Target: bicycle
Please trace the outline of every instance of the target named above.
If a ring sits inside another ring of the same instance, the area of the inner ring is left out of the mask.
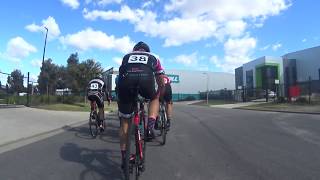
[[[160,100],[159,117],[158,122],[159,120],[158,124],[158,127],[160,127],[160,135],[162,136],[162,140],[161,145],[165,145],[166,141],[166,136],[168,131],[167,122],[168,121],[166,111],[166,105],[164,100]]]
[[[137,97],[137,99],[135,105],[134,117],[132,119],[129,124],[127,144],[126,145],[126,155],[124,167],[124,171],[125,179],[128,180],[134,179],[138,180],[141,173],[145,170],[145,166],[144,166],[146,155],[145,156],[146,148],[146,144],[144,140],[146,139],[147,126],[146,122],[144,106],[145,104],[145,100],[141,98]]]
[[[99,118],[97,111],[97,105],[95,101],[92,101],[91,104],[91,111],[89,117],[89,128],[91,136],[94,138],[98,135],[99,130],[102,131],[100,128],[100,124],[103,123]]]

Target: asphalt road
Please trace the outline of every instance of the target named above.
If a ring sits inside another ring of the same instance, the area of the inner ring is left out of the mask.
[[[164,146],[160,146],[156,140],[148,144],[146,171],[141,175],[142,180],[150,179],[155,180],[173,179],[190,180],[302,180],[320,180],[320,115],[291,114],[228,109],[218,109],[194,106],[176,105],[173,126],[168,135],[168,143]],[[118,133],[119,123],[116,117],[109,119],[107,132],[96,139],[90,139],[87,126],[69,129],[62,133],[17,149],[0,154],[0,180],[85,180],[122,179],[122,174],[120,168],[120,159]]]

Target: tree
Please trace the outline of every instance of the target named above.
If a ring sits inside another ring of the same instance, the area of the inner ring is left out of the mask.
[[[24,89],[23,83],[24,77],[21,72],[22,71],[15,69],[17,70],[15,70],[11,72],[11,76],[10,77],[9,75],[7,80],[10,87],[10,91],[16,94],[17,94],[24,91],[25,87]]]
[[[38,80],[40,94],[46,94],[47,92],[50,94],[54,94],[55,90],[56,90],[57,80],[57,76],[58,66],[52,63],[52,59],[48,58],[50,59],[45,60],[41,68],[41,71]]]
[[[57,81],[56,88],[58,89],[62,89],[67,88],[67,74],[68,76],[66,67],[62,66],[58,66],[57,69]]]
[[[67,70],[66,84],[68,88],[72,89],[73,93],[78,93],[80,92],[79,83],[77,80],[77,78],[81,72],[79,72],[79,62],[78,53],[73,53],[75,54],[71,54],[67,60],[67,66],[66,70]]]
[[[67,60],[67,62],[68,66],[73,65],[78,65],[79,63],[78,53],[76,52],[77,53],[72,53]]]
[[[92,59],[89,59],[79,64],[79,72],[81,72],[78,77],[77,81],[79,82],[79,86],[82,91],[85,91],[87,85],[89,81],[99,75],[102,75],[103,71],[103,68],[102,68],[100,63]]]

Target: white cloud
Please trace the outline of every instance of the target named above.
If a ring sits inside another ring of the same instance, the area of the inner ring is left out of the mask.
[[[247,23],[242,20],[237,20],[233,21],[229,21],[224,24],[224,25],[219,28],[215,35],[218,40],[223,41],[224,37],[227,36],[234,37],[238,37],[243,35],[247,27]]]
[[[98,6],[104,7],[105,6],[109,4],[116,3],[116,4],[120,4],[123,0],[85,0],[85,3],[88,4],[92,3],[93,5]]]
[[[69,34],[65,36],[60,38],[60,42],[61,41],[63,45],[69,45],[84,51],[93,48],[95,48],[103,50],[108,50],[112,49],[124,53],[130,52],[134,44],[127,35],[120,38],[116,38],[112,35],[110,36],[101,31],[97,31],[92,29],[93,28],[85,28],[87,29],[78,32],[74,34]]]
[[[234,72],[234,69],[251,60],[251,55],[252,51],[256,46],[256,39],[248,36],[246,36],[246,37],[234,39],[228,39],[224,45],[224,49],[225,53],[224,59],[220,59],[216,56],[211,56],[210,60],[216,67],[220,68],[224,71],[229,72]]]
[[[77,9],[78,8],[80,4],[78,0],[60,0],[62,3],[72,8],[73,9]]]
[[[144,2],[141,7],[144,8],[150,7],[154,5],[153,1],[151,0]]]
[[[307,41],[307,39],[305,37],[302,41],[303,43]]]
[[[121,4],[122,0],[97,0],[98,5],[104,6],[108,4],[115,3],[119,4],[120,2]]]
[[[36,75],[32,74],[30,77],[30,81],[32,81],[34,85],[37,84],[38,79],[38,75]]]
[[[196,41],[207,38],[213,36],[217,28],[217,26],[214,21],[204,21],[200,18],[189,18],[187,19],[175,18],[168,21],[162,21],[158,22],[156,21],[157,15],[150,11],[144,11],[140,9],[133,10],[126,6],[122,6],[120,11],[107,11],[95,10],[90,12],[86,9],[84,9],[83,14],[84,18],[91,20],[95,20],[99,18],[106,20],[113,20],[122,21],[127,20],[135,25],[135,30],[138,31],[143,32],[153,37],[160,37],[165,38],[165,46],[177,46],[189,42]]]
[[[117,64],[120,66],[122,63],[122,58],[120,57],[114,57],[112,60]]]
[[[42,20],[42,25],[37,25],[34,23],[30,24],[24,27],[28,30],[32,32],[46,32],[45,28],[43,27],[47,27],[48,29],[48,40],[52,40],[56,38],[60,35],[60,32],[59,25],[58,25],[53,17],[50,16],[46,19]]]
[[[86,8],[83,12],[83,16],[89,20],[95,20],[99,18],[106,20],[113,20],[122,21],[127,20],[135,26],[135,30],[146,34],[153,37],[159,37],[165,39],[164,46],[178,46],[187,43],[201,40],[209,38],[216,38],[222,42],[226,38],[236,38],[244,35],[250,23],[257,24],[257,23],[262,24],[265,19],[270,16],[274,16],[287,9],[291,4],[291,2],[287,0],[262,0],[258,1],[238,0],[201,0],[197,1],[191,0],[171,0],[171,3],[165,5],[165,11],[179,15],[177,16],[161,20],[154,12],[140,9],[132,9],[127,6],[122,6],[119,11],[104,11],[98,10],[88,11]]]
[[[30,61],[31,65],[35,67],[41,67],[42,65],[42,60],[34,59]]]
[[[139,13],[143,11],[135,11],[131,10],[128,6],[122,6],[120,11],[114,11],[108,10],[110,11],[94,10],[89,12],[86,8],[83,11],[83,15],[85,19],[91,20],[95,20],[98,18],[100,18],[104,20],[115,20],[119,21],[128,20],[131,22],[135,22],[139,21]]]
[[[185,66],[192,66],[198,64],[198,59],[197,54],[195,51],[194,53],[187,55],[184,54],[176,56],[173,60],[173,61],[184,65]]]
[[[278,15],[281,11],[287,9],[291,5],[291,1],[287,0],[261,0],[257,1],[239,0],[196,0],[198,1],[190,0],[182,0],[178,1],[174,0],[171,0],[171,2],[165,5],[165,10],[169,12],[176,12],[180,13],[182,17],[206,16],[206,17],[214,19],[220,22],[223,21],[238,20],[242,19],[251,18],[255,19],[258,18],[264,18],[268,16]]]
[[[8,43],[7,44],[7,48],[5,53],[4,54],[5,57],[13,61],[18,62],[22,59],[26,57],[31,53],[37,52],[37,50],[34,46],[27,42],[21,37],[17,36],[17,37],[10,39]]]
[[[270,48],[270,45],[267,45],[261,48],[259,49],[262,51],[266,50]]]
[[[273,45],[272,46],[272,50],[274,51],[276,51],[283,46],[282,45],[281,43],[277,43]]]

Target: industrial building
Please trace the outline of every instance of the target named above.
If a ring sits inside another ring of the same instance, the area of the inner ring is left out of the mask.
[[[294,52],[286,54],[282,56],[283,60],[284,76],[285,94],[288,96],[292,96],[290,94],[290,90],[293,86],[299,88],[300,94],[305,95],[310,93],[314,93],[316,94],[320,93],[320,46],[316,46],[318,47],[314,47]]]
[[[265,56],[254,60],[247,63],[242,66],[235,69],[235,86],[237,90],[245,89],[247,96],[256,96],[258,90],[265,90],[276,91],[279,96],[288,97],[288,98],[292,97],[315,94],[320,94],[320,46],[310,48],[286,54],[281,57],[271,57]]]
[[[230,90],[235,90],[234,81],[234,74],[221,72],[198,71],[180,70],[166,70],[166,74],[168,75],[171,80],[171,83],[173,95],[173,100],[181,100],[186,99],[191,97],[195,99],[200,99],[200,92],[206,92],[207,90],[212,91],[225,89]],[[108,73],[108,83],[110,88],[109,90],[114,93],[115,89],[115,79],[118,74],[118,70],[113,70]]]
[[[247,89],[247,96],[259,96],[264,94],[262,90],[269,90],[275,92],[279,91],[277,85],[283,82],[283,77],[282,73],[283,69],[282,59],[279,57],[274,57],[264,56],[247,63],[242,66],[235,69],[235,85],[237,90],[243,89]]]

